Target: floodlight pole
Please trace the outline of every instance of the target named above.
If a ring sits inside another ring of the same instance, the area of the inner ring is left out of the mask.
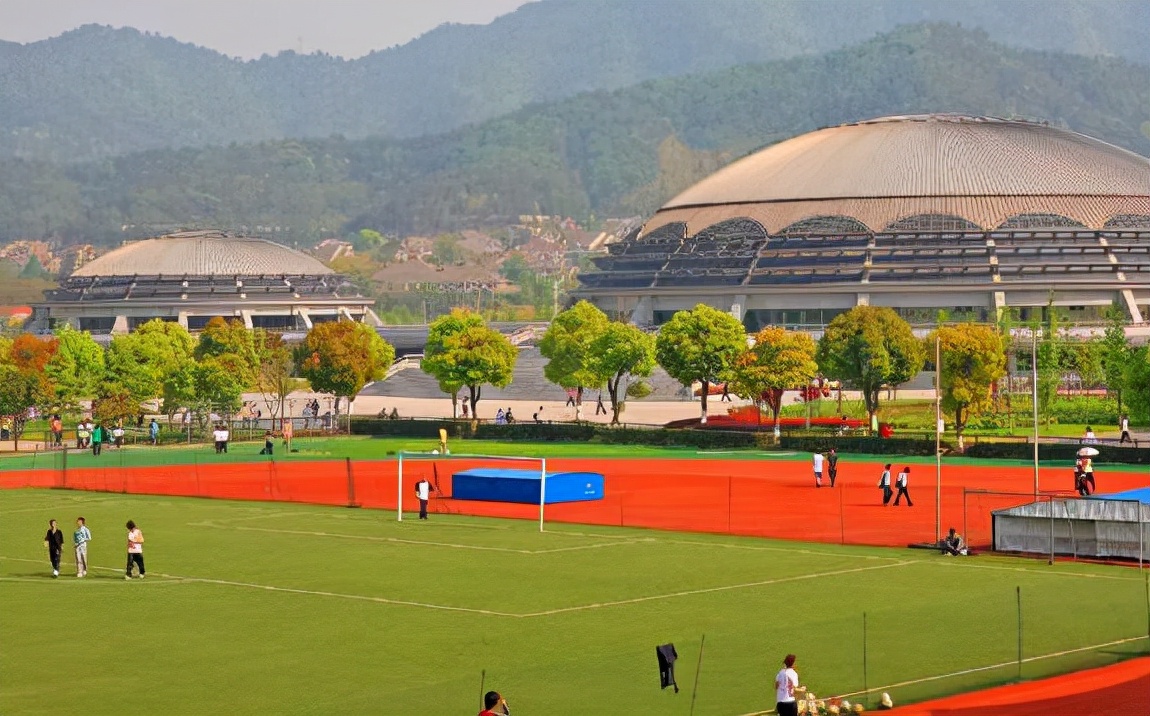
[[[936,417],[936,544],[940,543],[942,538],[941,527],[941,435],[943,428],[941,412],[941,370],[940,351],[941,339],[936,331],[936,345],[935,366],[936,370],[935,389]]]
[[[403,509],[402,505],[403,493],[403,451],[398,451],[397,493],[397,521],[403,522]]]
[[[547,475],[546,468],[546,458],[541,458],[540,500],[539,509],[539,530],[542,534],[544,530],[544,510],[546,502],[546,479]]]
[[[1033,328],[1032,333],[1032,385],[1033,433],[1034,442],[1033,451],[1033,467],[1034,497],[1039,496],[1039,421],[1038,398],[1038,380],[1037,363],[1038,359],[1037,348],[1037,328]]]

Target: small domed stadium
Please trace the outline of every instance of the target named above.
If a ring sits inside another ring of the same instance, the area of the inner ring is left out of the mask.
[[[248,327],[302,332],[318,322],[345,319],[380,325],[372,309],[374,300],[360,296],[347,281],[315,258],[267,240],[211,231],[196,230],[128,243],[80,267],[56,289],[46,292],[44,303],[34,306],[31,328],[42,330],[68,325],[97,334],[127,332],[152,319],[175,321],[193,331],[200,330],[214,317],[242,320]]]
[[[924,115],[883,118],[818,130],[758,151],[716,172],[664,204],[636,234],[610,246],[608,254],[595,259],[597,271],[583,273],[578,293],[609,313],[645,325],[657,325],[701,301],[735,314],[752,331],[769,324],[818,331],[838,314],[856,305],[890,306],[912,324],[931,325],[943,309],[955,320],[992,320],[1007,306],[1028,320],[1053,303],[1081,323],[1099,320],[1107,307],[1118,303],[1136,324],[1150,316],[1150,159],[1080,134],[1034,122],[951,115]]]

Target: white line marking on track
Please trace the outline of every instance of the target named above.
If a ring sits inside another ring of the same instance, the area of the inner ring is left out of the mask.
[[[847,698],[876,693],[892,689],[951,678],[976,673],[1015,666],[1020,662],[1013,660],[992,665],[972,668],[944,674],[931,676],[882,686],[877,686],[867,691],[859,691],[841,694],[837,698]],[[1148,636],[1138,636],[1082,647],[1030,657],[1022,658],[1022,663],[1029,663],[1134,642],[1148,639]],[[776,713],[774,709],[743,714],[739,716],[765,716]]]
[[[526,617],[548,616],[557,614],[633,604],[689,596],[765,586],[877,570],[910,565],[919,563],[915,560],[903,562],[837,570],[818,573],[811,573],[732,585],[727,585],[655,595],[541,611],[520,615]]]

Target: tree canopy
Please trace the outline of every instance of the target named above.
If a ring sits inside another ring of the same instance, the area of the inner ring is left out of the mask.
[[[939,383],[941,398],[941,409],[952,416],[958,442],[959,450],[963,450],[963,431],[970,417],[977,415],[992,405],[992,386],[1006,374],[1006,358],[1001,338],[992,326],[970,323],[940,327],[927,338],[924,345],[928,353],[933,352],[937,339],[940,354]]]
[[[395,349],[380,337],[374,329],[362,323],[347,321],[334,321],[315,324],[295,351],[300,374],[317,391],[353,400],[367,382],[382,380],[395,358]]]
[[[464,386],[468,388],[472,416],[482,395],[482,386],[505,387],[511,383],[518,352],[507,337],[487,326],[482,317],[466,309],[457,309],[431,322],[421,370],[437,379],[440,387],[453,394]]]
[[[83,399],[94,397],[97,393],[99,385],[105,374],[105,351],[91,336],[88,332],[64,328],[56,333],[57,349],[45,367],[45,372],[53,387],[55,402],[64,408],[74,407]]]
[[[596,385],[606,383],[612,407],[612,423],[617,424],[628,394],[628,381],[630,377],[646,377],[651,375],[655,366],[655,337],[633,325],[617,321],[610,321],[595,337],[589,348],[591,372],[596,376]]]
[[[831,320],[819,342],[816,357],[820,369],[829,377],[841,380],[850,387],[862,392],[867,413],[873,418],[878,409],[880,391],[885,385],[896,386],[909,380],[921,371],[925,362],[925,353],[921,343],[914,335],[909,325],[892,309],[884,307],[857,306]]]
[[[676,312],[660,329],[656,339],[656,357],[659,364],[672,377],[690,389],[694,382],[702,383],[701,402],[701,423],[707,423],[707,401],[710,384],[729,380],[736,359],[746,345],[746,332],[741,322],[730,314],[704,304],[698,304],[693,309]]]
[[[558,314],[550,324],[539,342],[539,351],[548,361],[544,368],[544,375],[547,380],[567,389],[578,389],[578,402],[582,401],[582,388],[587,387],[601,387],[603,383],[601,376],[595,370],[593,345],[597,337],[608,327],[609,319],[601,310],[586,300],[581,300],[570,308]]]
[[[754,344],[744,349],[735,361],[730,388],[736,395],[756,401],[764,400],[772,412],[774,421],[777,426],[784,392],[790,389],[804,388],[818,375],[818,365],[815,360],[816,344],[808,334],[790,331],[780,327],[765,327],[754,336]]]

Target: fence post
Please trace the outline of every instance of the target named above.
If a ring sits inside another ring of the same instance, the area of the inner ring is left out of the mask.
[[[1022,678],[1023,648],[1023,621],[1021,599],[1021,590],[1020,586],[1016,586],[1017,619],[1018,627],[1017,663],[1018,667],[1018,679],[1020,682]]]
[[[1050,516],[1050,550],[1049,565],[1053,565],[1055,560],[1055,525],[1053,497],[1048,497],[1047,500],[1048,508]]]
[[[867,657],[867,614],[864,610],[863,615],[863,637],[862,641],[863,651],[863,700],[869,703],[869,689],[868,680]]]
[[[62,454],[61,481],[61,488],[67,488],[67,465],[68,447],[64,446]]]
[[[359,506],[356,502],[354,477],[351,458],[345,458],[347,483],[347,507],[354,508]]]

